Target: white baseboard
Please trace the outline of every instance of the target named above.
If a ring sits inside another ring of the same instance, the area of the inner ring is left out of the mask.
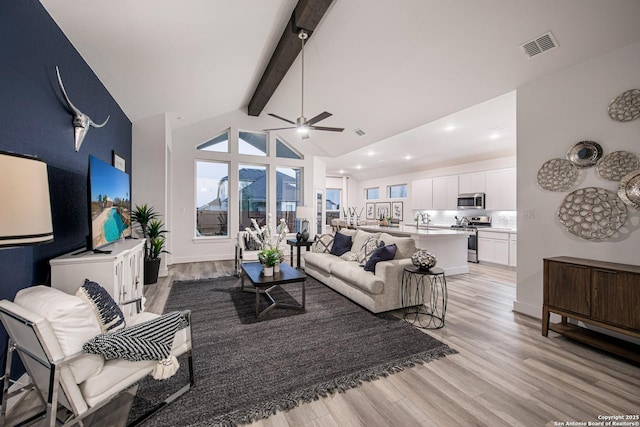
[[[174,256],[172,260],[172,264],[177,264],[197,262],[214,261],[233,261],[235,258],[235,254],[208,254],[204,255],[193,256],[177,257]]]
[[[513,301],[513,311],[530,316],[535,318],[542,319],[542,306],[534,305],[517,301]]]

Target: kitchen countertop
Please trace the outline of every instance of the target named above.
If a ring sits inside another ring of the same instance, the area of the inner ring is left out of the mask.
[[[469,231],[456,230],[449,228],[435,228],[430,225],[428,229],[420,227],[417,231],[415,225],[402,225],[398,227],[372,226],[359,226],[356,228],[371,232],[385,232],[392,235],[405,236],[430,237],[438,237],[442,238],[453,237],[465,237],[469,235]]]

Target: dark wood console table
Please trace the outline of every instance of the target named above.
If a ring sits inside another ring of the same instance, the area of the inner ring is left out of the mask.
[[[632,337],[640,340],[640,266],[622,264],[562,256],[544,259],[544,284],[542,330],[542,335],[547,337],[549,329],[567,337],[640,363],[640,346],[627,341],[614,338],[567,322],[569,318]],[[561,323],[549,323],[550,313],[561,315]]]

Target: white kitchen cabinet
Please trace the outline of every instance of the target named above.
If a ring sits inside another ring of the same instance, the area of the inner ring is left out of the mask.
[[[517,265],[517,234],[515,233],[509,233],[509,266],[516,267]]]
[[[458,185],[458,175],[452,175],[454,176],[449,176],[433,178],[433,209],[453,210],[457,209]]]
[[[478,260],[488,262],[505,265],[509,265],[510,258],[509,249],[509,232],[496,232],[478,231]]]
[[[486,210],[516,211],[516,193],[517,189],[516,180],[516,168],[510,168],[490,171],[486,171]]]
[[[460,194],[473,193],[486,193],[486,186],[485,182],[486,178],[486,172],[481,172],[463,174],[459,175],[459,181],[458,185]]]
[[[433,209],[433,195],[432,178],[426,179],[412,180],[411,192],[412,210],[424,210]]]
[[[116,242],[104,248],[112,253],[95,253],[91,251],[75,251],[50,260],[51,272],[51,286],[73,295],[82,285],[86,279],[96,282],[106,289],[109,293],[120,306],[126,318],[136,313],[136,304],[123,305],[122,303],[143,297],[144,271],[144,240],[127,239]]]

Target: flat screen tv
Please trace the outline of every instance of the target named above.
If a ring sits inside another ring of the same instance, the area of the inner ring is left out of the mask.
[[[131,235],[131,223],[130,214],[131,210],[130,193],[130,180],[128,174],[90,155],[89,160],[88,188],[89,194],[89,217],[90,229],[89,250],[96,250]]]

